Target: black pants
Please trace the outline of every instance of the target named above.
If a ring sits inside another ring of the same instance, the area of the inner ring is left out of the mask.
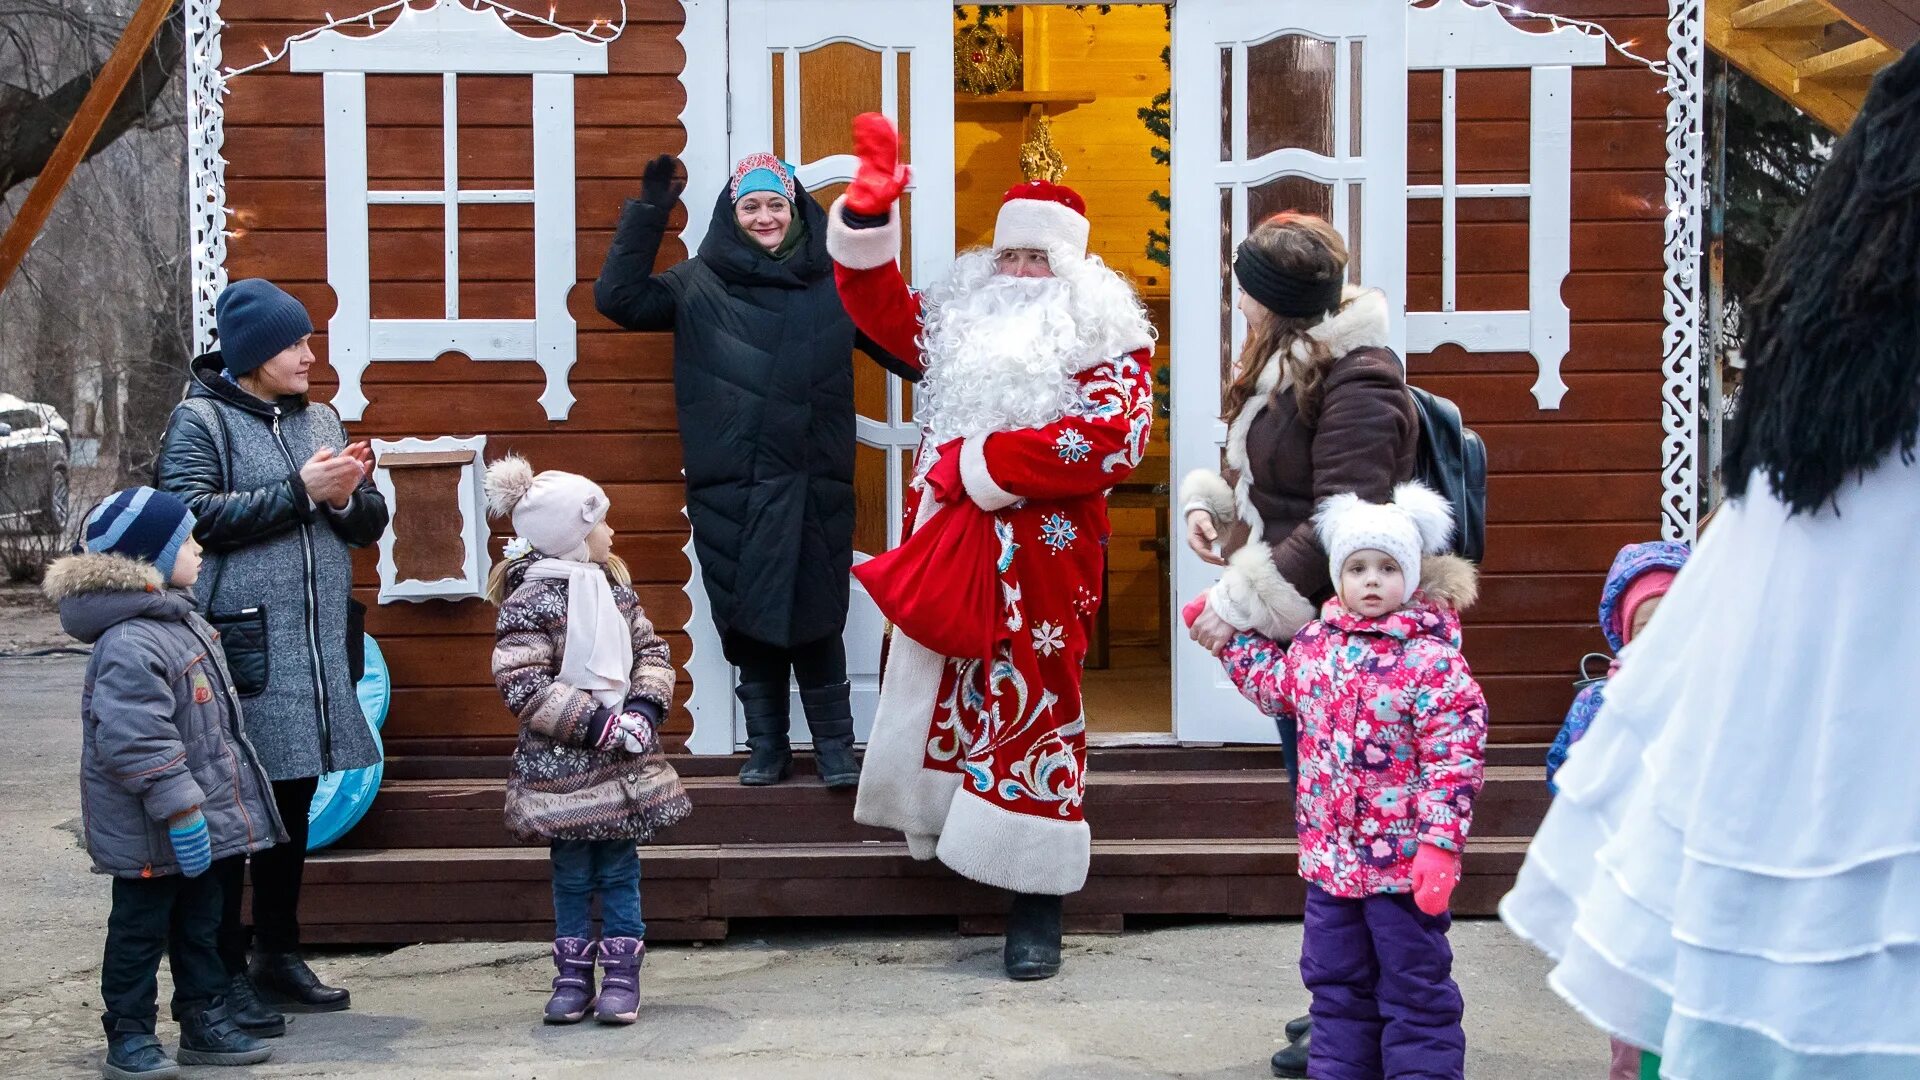
[[[253,891],[251,934],[264,954],[292,953],[299,950],[298,907],[307,851],[309,810],[318,782],[318,777],[271,782],[272,792],[288,836],[288,841],[250,856]],[[219,932],[219,953],[229,975],[246,971],[250,930],[242,921],[242,893],[249,857],[236,856],[216,863],[213,873],[219,877],[224,895]]]
[[[729,632],[725,640],[725,652],[729,661],[740,670],[741,685],[788,684],[789,672],[803,690],[832,686],[847,682],[846,654],[843,638],[838,634],[802,645],[787,647],[774,646]]]
[[[227,979],[216,944],[222,912],[222,884],[210,872],[194,879],[177,874],[151,878],[114,878],[101,977],[104,1029],[112,1035],[118,1020],[132,1021],[151,1031],[157,1014],[158,972],[162,954],[168,956],[174,983],[172,1010],[176,1018],[204,1009],[226,993]]]

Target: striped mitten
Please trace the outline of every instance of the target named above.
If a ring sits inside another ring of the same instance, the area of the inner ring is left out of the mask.
[[[197,877],[207,871],[211,864],[211,847],[209,830],[201,810],[197,807],[168,820],[168,837],[183,874],[189,878]]]

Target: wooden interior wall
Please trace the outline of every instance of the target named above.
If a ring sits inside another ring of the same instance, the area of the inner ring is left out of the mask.
[[[490,459],[512,449],[526,455],[535,467],[575,470],[607,486],[618,551],[632,567],[643,604],[672,643],[677,663],[688,657],[684,502],[670,379],[671,336],[621,333],[594,311],[591,290],[624,198],[635,192],[646,160],[684,147],[682,62],[724,63],[724,57],[685,58],[676,39],[684,17],[678,0],[627,0],[629,27],[609,49],[609,74],[576,79],[578,276],[569,307],[579,323],[579,360],[570,377],[577,402],[565,423],[549,423],[537,401],[545,377],[534,363],[476,363],[455,355],[429,363],[372,363],[362,383],[370,402],[363,421],[349,425],[353,438],[487,434]],[[225,104],[228,204],[234,211],[228,263],[230,278],[267,276],[306,303],[319,330],[312,342],[323,363],[334,296],[327,285],[321,77],[288,73],[283,65],[235,80]],[[377,604],[373,551],[356,557],[356,594],[372,608],[368,624],[390,662],[396,690],[384,735],[390,752],[458,745],[492,749],[518,729],[494,690],[489,665],[495,610],[483,601]],[[438,75],[368,77],[368,154],[372,186],[438,188],[442,182],[441,83]],[[532,170],[531,79],[463,77],[459,81],[459,165],[463,186],[530,187]],[[374,317],[442,316],[442,212],[438,206],[375,206],[369,217]],[[461,310],[471,316],[532,317],[532,214],[529,206],[461,207]],[[224,54],[235,63],[323,22],[338,0],[223,0]],[[616,0],[562,0],[557,14],[573,25],[618,17]],[[677,234],[688,210],[680,209],[660,258],[663,268],[685,256]],[[315,397],[331,397],[332,375],[316,366]],[[674,732],[688,730],[682,711],[671,721]],[[494,553],[508,533],[496,526]]]
[[[1605,649],[1595,615],[1606,569],[1621,545],[1659,538],[1664,242],[1665,99],[1660,78],[1609,50],[1606,68],[1575,69],[1573,80],[1571,271],[1561,290],[1572,316],[1571,347],[1561,369],[1569,389],[1559,411],[1540,411],[1530,392],[1537,368],[1530,355],[1469,355],[1454,347],[1408,358],[1412,382],[1454,399],[1487,443],[1490,463],[1488,543],[1481,601],[1468,619],[1465,650],[1490,699],[1493,739],[1506,742],[1550,740],[1573,696],[1572,681],[1582,654]],[[1459,179],[1462,183],[1519,180],[1528,163],[1529,80],[1523,72],[1460,72],[1457,89]],[[1524,205],[1498,200],[1461,200],[1458,242],[1460,305],[1525,308],[1528,234]],[[1539,0],[1532,9],[1602,22],[1622,41],[1634,41],[1647,56],[1665,55],[1666,0]],[[1441,163],[1441,74],[1416,71],[1409,86],[1411,183],[1439,183]],[[1415,200],[1409,210],[1409,307],[1438,307],[1439,203]]]

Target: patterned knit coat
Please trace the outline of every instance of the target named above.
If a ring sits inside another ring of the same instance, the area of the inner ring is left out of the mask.
[[[633,754],[618,743],[606,751],[593,749],[593,735],[604,729],[607,710],[588,693],[558,681],[566,639],[567,585],[564,580],[525,579],[534,559],[528,557],[508,571],[509,596],[500,609],[491,670],[508,707],[522,722],[506,791],[506,824],[519,840],[651,840],[656,831],[685,819],[691,811],[690,800],[660,748],[657,720],[649,746]],[[671,707],[675,675],[667,643],[656,634],[631,587],[615,583],[612,588],[619,611],[631,628],[633,652],[629,706],[653,717],[663,717]]]

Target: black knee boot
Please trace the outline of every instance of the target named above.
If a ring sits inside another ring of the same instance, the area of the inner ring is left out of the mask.
[[[1057,974],[1061,966],[1062,926],[1062,896],[1015,893],[1008,920],[1003,960],[1009,978],[1022,981],[1045,979]]]
[[[742,684],[736,691],[744,709],[750,757],[739,773],[739,783],[749,786],[765,786],[779,783],[790,775],[792,763],[789,729],[788,687],[780,684]]]
[[[854,724],[850,702],[850,685],[844,682],[831,686],[801,690],[801,697],[812,738],[817,772],[826,787],[835,789],[855,786],[859,779],[859,764],[854,753]]]

